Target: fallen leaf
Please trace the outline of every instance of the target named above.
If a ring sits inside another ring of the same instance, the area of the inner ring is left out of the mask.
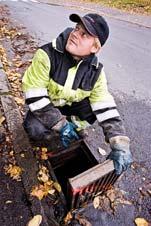
[[[23,98],[15,97],[14,98],[16,102],[16,103],[20,105],[20,104],[23,105],[24,105],[24,99]]]
[[[6,140],[8,142],[10,142],[10,139],[7,135]]]
[[[20,174],[21,176],[22,170],[19,166],[18,166],[10,164],[8,165],[10,166],[7,166],[4,168],[6,173],[11,175],[10,176],[10,177],[15,180],[20,181],[21,179]]]
[[[115,203],[117,204],[121,203],[120,204],[128,205],[132,205],[132,202],[129,201],[124,199],[123,197],[123,199],[119,199],[115,200]]]
[[[55,193],[55,189],[51,189],[47,192],[52,195]]]
[[[96,201],[93,202],[94,208],[98,209],[102,209],[102,210],[107,212],[111,212],[110,201],[105,195],[99,195],[101,196],[96,196],[94,200]]]
[[[49,194],[54,194],[55,191],[52,187],[53,183],[54,182],[50,180],[46,182],[47,183],[37,185],[32,188],[31,195],[34,196],[35,196],[40,200],[42,199]]]
[[[98,152],[103,156],[107,155],[107,154],[105,150],[99,147],[98,148]]]
[[[41,166],[40,171],[38,173],[38,180],[45,183],[46,182],[49,180],[49,175],[48,170],[45,166]]]
[[[43,147],[41,150],[41,159],[43,160],[47,160],[48,158],[47,152],[47,148]]]
[[[0,116],[0,125],[5,121],[5,117],[4,116]]]
[[[79,221],[80,225],[85,226],[92,226],[92,224],[83,216],[79,214],[78,213],[75,217],[75,219],[77,219]]]
[[[19,68],[25,64],[23,62],[18,60],[17,62],[16,60],[14,66]]]
[[[47,152],[47,148],[46,147],[42,147],[41,150],[43,152]]]
[[[151,197],[151,190],[147,190],[148,193]]]
[[[43,185],[37,185],[39,186],[35,186],[32,190],[31,195],[36,197],[40,200],[49,193],[46,193],[43,189]]]
[[[68,212],[65,218],[64,219],[65,224],[70,223],[71,219],[72,221],[73,216],[71,212],[72,211]]]
[[[5,203],[5,204],[9,204],[13,202],[11,200],[7,200]]]
[[[53,185],[55,189],[59,192],[63,191],[62,190],[60,184],[58,182],[54,182]]]
[[[41,224],[42,220],[42,216],[41,215],[37,215],[35,216],[28,222],[27,226],[39,226]]]
[[[108,197],[111,202],[115,202],[114,201],[116,198],[118,194],[116,190],[115,189],[111,189],[106,192],[106,196]]]
[[[10,157],[11,156],[14,156],[14,151],[13,150],[9,152]]]
[[[136,218],[135,221],[136,226],[149,226],[149,223],[143,218]]]
[[[95,197],[93,201],[93,205],[95,209],[99,208],[100,202],[100,197],[98,196],[96,197]]]

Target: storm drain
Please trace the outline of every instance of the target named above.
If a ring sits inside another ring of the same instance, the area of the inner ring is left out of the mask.
[[[82,141],[76,143],[69,148],[60,152],[54,154],[50,157],[50,161],[53,169],[58,181],[60,184],[65,197],[66,197],[66,201],[69,209],[75,208],[79,208],[83,206],[93,200],[94,197],[99,193],[101,193],[108,189],[112,187],[116,180],[119,177],[115,175],[113,163],[112,161],[108,160],[103,163],[99,164],[99,162],[94,156],[92,152],[86,143],[82,139]]]

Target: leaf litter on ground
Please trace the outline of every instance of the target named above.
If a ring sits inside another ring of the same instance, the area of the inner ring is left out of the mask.
[[[5,173],[10,175],[11,178],[18,181],[21,181],[21,174],[23,170],[18,166],[16,165],[9,164],[9,165],[4,167]]]
[[[125,192],[121,190],[117,190],[119,189],[113,187],[102,194],[95,197],[93,201],[93,204],[94,208],[99,209],[101,209],[110,213],[114,213],[115,212],[117,207],[119,204],[126,205],[132,205],[132,202],[128,200],[124,197]]]

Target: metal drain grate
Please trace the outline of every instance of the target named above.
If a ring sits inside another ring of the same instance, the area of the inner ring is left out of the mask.
[[[118,177],[115,175],[113,162],[111,160],[107,160],[99,165],[99,161],[96,156],[90,149],[88,145],[82,140],[73,144],[70,148],[60,151],[54,153],[50,155],[49,159],[53,170],[56,177],[58,181],[62,187],[62,190],[66,199],[69,209],[82,207],[84,204],[90,202],[97,194],[102,192],[110,188],[114,184]]]
[[[119,177],[115,175],[114,170],[113,162],[109,160],[108,160],[103,163],[104,164],[99,164],[96,166],[78,175],[73,178],[70,178],[68,182],[68,193],[71,200],[71,208],[77,208],[81,207],[85,204],[88,203],[93,200],[93,199],[97,194],[107,190],[110,189],[117,179]]]

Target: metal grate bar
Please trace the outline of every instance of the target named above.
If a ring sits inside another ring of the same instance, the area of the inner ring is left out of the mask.
[[[109,184],[111,177],[112,179],[112,176],[110,172],[106,177],[106,178],[105,182],[103,186],[103,190],[106,191],[110,185],[110,182]]]
[[[92,198],[95,186],[95,182],[93,183],[92,183],[89,189],[89,195],[86,201],[89,202]]]
[[[88,185],[80,190],[76,195],[76,204],[74,198],[74,203],[72,203],[72,206],[75,208],[81,207],[84,203],[86,203],[90,202],[93,198],[93,197],[97,195],[97,193],[105,191],[109,189],[114,183],[117,179],[119,177],[115,175],[114,171],[112,171],[100,179]]]
[[[106,179],[105,175],[102,179],[101,177],[100,184],[99,183],[98,187],[95,193],[96,194],[101,191],[103,191],[103,187]]]

